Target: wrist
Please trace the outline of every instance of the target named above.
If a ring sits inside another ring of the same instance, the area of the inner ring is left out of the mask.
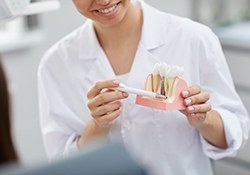
[[[207,142],[214,146],[219,148],[224,149],[228,148],[224,128],[223,121],[220,115],[217,111],[213,110],[212,110],[208,112],[206,118],[204,122],[198,129],[201,134]]]
[[[211,118],[213,114],[213,110],[210,110],[210,111],[206,113],[206,116],[204,121],[199,125],[198,130],[201,132],[207,129],[212,127],[212,125],[210,121]]]
[[[91,119],[85,129],[83,133],[79,139],[77,143],[78,147],[79,148],[86,143],[90,141],[91,141],[107,137],[110,129],[110,127],[102,128],[104,127],[99,126],[97,122],[93,119]]]
[[[101,124],[97,124],[99,123],[93,118],[92,118],[89,123],[93,129],[97,131],[97,132],[104,133],[109,131],[111,127],[112,126],[104,126],[106,127],[99,125]]]

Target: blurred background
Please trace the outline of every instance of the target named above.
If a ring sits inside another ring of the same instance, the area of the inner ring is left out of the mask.
[[[38,110],[37,87],[37,71],[38,65],[43,54],[52,44],[84,23],[85,19],[77,13],[71,1],[69,0],[61,0],[61,9],[52,13],[37,15],[20,18],[5,24],[0,24],[0,52],[3,58],[3,62],[8,79],[11,92],[13,127],[13,135],[16,148],[23,164],[30,166],[46,161],[46,157],[42,141],[39,123]],[[144,0],[153,6],[164,11],[181,16],[187,17],[211,27],[220,39],[235,83],[236,88],[249,112],[250,112],[250,80],[249,82],[250,69],[250,0],[158,0]],[[234,174],[246,175],[250,175],[250,140],[245,145],[234,158],[228,158],[213,162],[216,175],[236,175]]]

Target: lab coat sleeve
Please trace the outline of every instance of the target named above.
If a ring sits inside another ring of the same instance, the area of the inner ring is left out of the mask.
[[[57,71],[57,67],[63,68],[63,65],[60,65],[60,63],[55,63],[58,61],[51,61],[47,62],[47,58],[56,57],[60,57],[60,55],[53,55],[48,53],[45,56],[39,67],[38,76],[39,107],[41,128],[46,151],[47,155],[50,160],[55,159],[59,159],[63,157],[78,151],[77,145],[77,141],[80,136],[75,129],[80,121],[77,120],[78,117],[74,115],[76,115],[66,104],[67,100],[63,99],[63,98],[67,97],[67,91],[63,91],[64,87],[64,82],[66,81],[67,77],[59,73],[61,71]]]
[[[227,140],[228,148],[226,149],[220,149],[208,143],[200,134],[200,138],[203,150],[205,154],[209,157],[213,159],[217,159],[222,158],[228,156],[233,156],[243,143],[243,142],[247,140],[249,135],[249,118],[246,110],[240,98],[236,92],[234,86],[227,63],[225,58],[219,41],[217,37],[208,29],[207,33],[200,37],[199,52],[200,77],[201,87],[206,91],[210,92],[210,102],[214,110],[218,111],[221,117],[224,124],[225,135]]]

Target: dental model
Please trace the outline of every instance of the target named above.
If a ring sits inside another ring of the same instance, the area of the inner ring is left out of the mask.
[[[154,67],[153,73],[149,75],[148,76],[144,86],[144,90],[145,90],[157,93],[163,95],[167,97],[166,99],[159,99],[137,95],[136,103],[140,105],[146,106],[159,109],[166,110],[177,110],[184,109],[185,107],[183,103],[183,99],[181,95],[181,92],[187,89],[187,85],[186,83],[181,77],[184,71],[184,67],[175,66],[171,66],[164,63],[162,64],[156,64]]]

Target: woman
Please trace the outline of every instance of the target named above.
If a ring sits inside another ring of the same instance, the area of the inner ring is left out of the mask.
[[[10,115],[10,111],[8,93],[5,75],[0,61],[0,100],[1,98],[0,105],[0,130],[0,164],[11,162],[17,160],[16,152],[15,151],[11,137],[11,132]]]
[[[244,140],[248,138],[249,124],[247,113],[238,95],[236,94],[230,74],[218,40],[212,32],[206,27],[190,20],[161,12],[153,8],[141,0],[72,0],[78,11],[89,20],[81,27],[67,36],[51,48],[45,55],[40,65],[39,72],[39,84],[41,123],[47,153],[50,158],[58,158],[77,150],[94,138],[103,137],[113,141],[122,141],[128,149],[141,163],[147,167],[149,172],[154,175],[175,174],[205,174],[209,175],[213,174],[209,158],[217,159],[234,154],[239,148]],[[182,93],[187,107],[185,111],[162,111],[135,105],[135,96],[126,93],[114,91],[108,89],[119,86],[120,81],[131,87],[142,88],[147,75],[152,72],[155,63],[164,63],[181,66],[185,69],[183,77],[191,86]]]

